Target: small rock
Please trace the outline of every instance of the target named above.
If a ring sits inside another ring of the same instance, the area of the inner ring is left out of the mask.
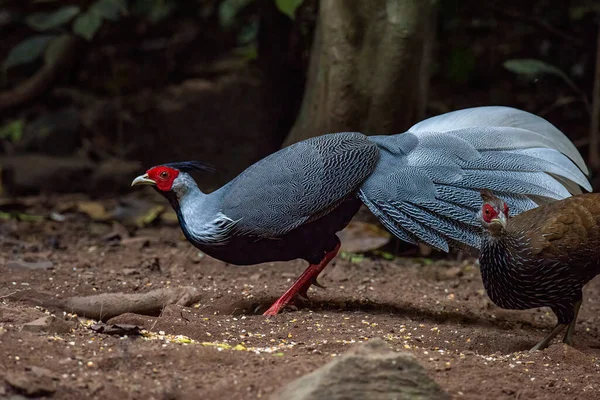
[[[102,382],[97,382],[91,381],[93,382],[88,383],[88,388],[91,395],[93,395],[103,389],[103,387],[104,387]]]
[[[442,390],[427,374],[425,370],[411,354],[392,351],[386,342],[380,339],[374,339],[365,344],[357,346],[319,369],[292,382],[271,396],[271,400],[327,400],[360,399],[382,400],[393,399],[450,399],[449,395]]]
[[[39,371],[31,371],[27,372],[21,371],[18,372],[14,371],[9,372],[4,375],[4,378],[7,383],[16,390],[30,397],[50,395],[56,391],[56,382],[51,375],[44,373],[43,368],[39,368]]]
[[[139,274],[139,272],[137,269],[133,268],[123,268],[121,272],[124,274],[122,275],[129,276]]]
[[[260,280],[262,275],[260,273],[257,273],[253,274],[248,278],[252,281],[258,281]]]
[[[22,330],[30,332],[45,332],[55,334],[63,333],[67,333],[71,332],[71,329],[74,328],[73,324],[62,319],[58,318],[54,316],[45,316],[23,325]]]
[[[461,266],[456,266],[448,268],[444,272],[442,280],[444,278],[448,280],[454,279],[460,277],[464,274],[463,269]]]
[[[337,282],[341,282],[348,281],[350,277],[349,268],[347,263],[337,263],[326,275],[327,279],[330,279]]]
[[[161,272],[160,259],[155,257],[156,258],[154,258],[150,260],[144,260],[142,263],[142,268],[146,268],[150,271],[153,272]]]
[[[143,327],[149,323],[149,317],[138,314],[132,313],[125,313],[118,316],[112,318],[107,321],[105,325],[132,325],[140,327],[144,328]]]
[[[14,261],[7,262],[7,268],[12,269],[18,269],[39,270],[48,270],[53,269],[53,263],[50,261],[28,262],[18,260]]]

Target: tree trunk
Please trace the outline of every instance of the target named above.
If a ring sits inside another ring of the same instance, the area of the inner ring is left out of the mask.
[[[402,132],[418,119],[423,118],[429,77],[429,63],[434,35],[434,0],[321,0],[304,97],[298,117],[283,145],[287,145],[311,137],[331,132],[348,131],[358,131],[368,134],[386,134]]]

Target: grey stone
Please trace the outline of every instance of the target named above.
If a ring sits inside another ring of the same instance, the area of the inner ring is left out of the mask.
[[[53,269],[53,263],[50,261],[28,262],[20,260],[11,261],[6,264],[6,267],[10,269],[38,270],[46,270]]]
[[[30,332],[45,332],[55,334],[65,333],[69,333],[73,327],[73,324],[61,319],[54,316],[45,316],[23,325],[22,330]]]
[[[50,374],[48,370],[44,371],[40,367],[38,370],[22,371],[9,371],[4,376],[4,380],[13,388],[29,397],[45,396],[53,394],[56,390],[57,382],[54,377]]]
[[[449,395],[443,391],[411,354],[402,352],[395,352],[382,339],[374,339],[365,344],[359,345],[322,367],[292,382],[271,396],[271,400],[338,400],[359,399],[363,400],[440,399],[450,399]]]

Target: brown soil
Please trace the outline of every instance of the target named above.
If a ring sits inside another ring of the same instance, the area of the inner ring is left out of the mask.
[[[12,220],[0,220],[0,376],[42,377],[55,399],[97,398],[192,399],[245,399],[264,398],[287,382],[322,365],[357,342],[380,336],[396,349],[414,354],[437,382],[455,398],[557,398],[598,399],[600,394],[600,279],[588,284],[573,348],[558,342],[543,352],[526,352],[556,323],[553,315],[547,309],[516,312],[500,310],[486,298],[474,260],[463,262],[397,258],[392,261],[368,259],[350,261],[337,258],[321,279],[328,289],[311,289],[312,301],[272,319],[253,314],[265,310],[306,266],[302,261],[239,268],[203,256],[183,239],[177,226],[157,226],[136,231],[136,237],[148,237],[147,245],[106,240],[98,226],[81,215],[71,214],[66,222],[27,222]],[[52,335],[20,331],[23,324],[45,315],[44,309],[8,300],[7,295],[28,289],[51,294],[58,298],[118,291],[130,293],[186,285],[197,286],[204,296],[196,307],[168,306],[159,317],[124,314],[109,322],[143,325],[151,335],[122,337],[98,334],[82,324],[71,333]],[[5,264],[16,259],[31,261],[51,260],[54,266],[51,270],[11,270]],[[14,393],[14,387],[0,380],[0,397]],[[51,205],[61,204],[61,198],[50,201]]]

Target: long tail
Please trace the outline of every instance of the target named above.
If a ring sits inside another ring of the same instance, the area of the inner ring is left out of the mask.
[[[588,170],[579,152],[564,134],[550,123],[542,118],[521,110],[505,107],[479,107],[452,112],[425,120],[415,125],[404,134],[370,137],[380,148],[380,159],[374,172],[365,182],[359,192],[359,197],[390,231],[401,239],[412,243],[423,242],[446,252],[452,245],[479,248],[480,223],[476,216],[481,204],[479,189],[489,189],[508,203],[512,214],[518,214],[546,202],[581,193],[581,187],[590,192],[591,187],[586,177]]]

